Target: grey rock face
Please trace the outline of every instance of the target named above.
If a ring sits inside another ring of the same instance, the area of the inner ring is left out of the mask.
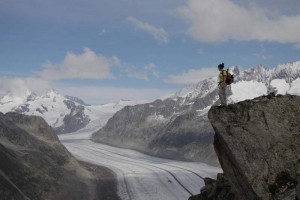
[[[208,95],[206,100],[191,96],[184,98],[177,97],[164,100],[158,100],[151,103],[125,107],[114,115],[103,128],[93,135],[93,140],[121,147],[135,149],[153,155],[175,159],[204,161],[216,165],[218,164],[212,145],[213,132],[206,115],[202,115],[202,110],[212,103],[213,99]]]
[[[90,118],[84,113],[85,107],[82,105],[76,105],[73,101],[69,100],[65,100],[64,102],[69,110],[71,110],[71,113],[65,116],[63,120],[64,122],[64,124],[62,126],[55,128],[56,133],[60,134],[61,133],[70,133],[85,127],[90,121]]]
[[[89,190],[89,182],[75,171],[81,170],[77,162],[60,143],[57,136],[49,125],[40,117],[35,117],[23,115],[16,113],[8,113],[4,115],[0,112],[0,198],[5,200],[12,199],[30,199],[34,200],[47,199],[52,200],[75,199],[79,200],[84,199],[92,199]]]
[[[295,199],[296,193],[299,192],[299,186],[288,183],[281,185],[290,189],[284,190],[282,194],[276,193],[280,190],[278,179],[279,174],[285,173],[289,174],[291,182],[297,183],[297,177],[299,177],[300,165],[300,97],[291,95],[281,96],[273,96],[269,95],[245,101],[226,107],[212,107],[208,113],[209,119],[215,131],[214,146],[223,170],[235,191],[237,199],[241,200],[264,199],[269,199],[272,195],[274,199]]]
[[[29,105],[30,104],[25,104],[23,105],[22,105],[16,108],[15,111],[16,112],[20,113],[29,112],[29,107],[28,109]]]
[[[65,98],[66,98],[72,101],[80,104],[85,106],[89,106],[89,104],[86,104],[83,100],[73,96],[66,95]]]
[[[36,93],[32,93],[27,97],[27,101],[33,101],[37,98],[37,94]]]

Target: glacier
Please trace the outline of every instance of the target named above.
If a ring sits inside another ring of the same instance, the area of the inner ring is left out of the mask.
[[[79,160],[106,167],[112,170],[115,174],[118,184],[118,195],[123,200],[178,200],[187,199],[192,195],[198,194],[200,188],[204,186],[203,177],[210,177],[215,178],[217,173],[222,173],[221,169],[217,167],[213,167],[200,162],[184,162],[165,159],[149,156],[133,150],[124,149],[93,142],[88,139],[96,128],[92,128],[91,130],[79,131],[75,133],[59,135],[59,137],[63,145]]]

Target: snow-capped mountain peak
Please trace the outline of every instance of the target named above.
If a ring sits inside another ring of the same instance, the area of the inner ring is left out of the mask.
[[[229,91],[228,98],[231,103],[254,98],[258,96],[265,95],[269,93],[274,91],[278,94],[293,94],[300,95],[299,85],[300,79],[300,61],[296,61],[298,62],[293,62],[279,65],[275,68],[268,68],[262,65],[255,66],[249,69],[243,69],[237,66],[230,67],[229,72],[233,74],[235,78],[233,84],[229,87]],[[217,84],[218,86],[217,74],[216,73],[216,77],[203,80],[195,84],[190,85],[184,88],[180,91],[176,93],[173,97],[174,98],[178,97],[187,99],[184,102],[189,102],[194,101],[194,99],[204,98],[208,95],[211,95],[214,91],[215,95],[210,96],[216,101],[218,99],[217,94]]]
[[[64,97],[72,101],[82,105],[89,106],[89,104],[86,104],[83,100],[73,96],[67,95],[64,96]]]
[[[300,70],[300,61],[296,61],[298,62],[293,62],[289,63],[282,65],[284,64],[279,65],[274,69],[272,73],[273,75],[273,79],[285,79],[287,83],[291,84],[293,80],[299,78]]]
[[[196,84],[192,84],[186,87],[179,91],[180,92],[175,93],[174,97],[178,97],[185,98],[193,99],[200,96],[203,96],[210,92],[212,88],[216,88],[218,84],[217,79],[216,77],[212,78],[211,78],[203,80]]]
[[[53,89],[48,90],[45,96],[47,98],[53,98],[58,96],[62,96],[57,92],[59,91],[56,91],[56,90],[52,88]]]
[[[6,95],[0,99],[0,112],[6,113],[11,111],[20,113],[28,115],[35,115],[43,117],[48,123],[51,126],[55,129],[57,133],[64,133],[73,132],[85,127],[90,123],[95,124],[100,124],[97,126],[103,126],[106,122],[113,114],[127,105],[135,105],[137,102],[122,100],[116,103],[112,103],[99,106],[91,106],[85,103],[80,99],[76,97],[68,96],[64,96],[54,89],[49,89],[46,94],[39,96],[32,92],[26,91],[24,94],[20,93],[22,95],[15,95],[10,92]]]
[[[32,92],[27,96],[26,101],[33,101],[37,98],[37,94],[33,92]]]

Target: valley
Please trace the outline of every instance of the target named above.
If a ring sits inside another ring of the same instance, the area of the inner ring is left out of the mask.
[[[124,100],[114,103],[99,105],[88,105],[76,97],[64,96],[52,89],[45,94],[39,96],[28,90],[24,96],[16,96],[12,93],[8,93],[0,99],[0,111],[4,113],[12,112],[31,116],[36,115],[42,117],[53,129],[65,147],[80,161],[94,165],[109,168],[115,174],[117,194],[121,199],[129,200],[168,199],[188,199],[188,197],[199,193],[199,189],[204,186],[203,177],[215,178],[222,169],[214,166],[219,166],[219,162],[214,150],[213,140],[214,132],[209,122],[207,114],[211,107],[218,104],[217,78],[209,78],[194,85],[189,86],[165,99],[160,99],[149,103]],[[278,65],[274,70],[259,66],[246,70],[236,67],[230,68],[235,75],[235,82],[228,88],[228,103],[232,104],[268,94],[277,95],[293,94],[299,96],[300,74],[300,61],[283,65]]]
[[[199,193],[199,189],[204,185],[203,178],[206,177],[215,177],[221,170],[220,168],[214,167],[198,162],[186,162],[164,159],[150,156],[131,150],[113,147],[99,143],[95,143],[89,140],[89,136],[92,132],[81,132],[77,133],[59,135],[61,141],[72,154],[79,160],[106,167],[110,169],[115,173],[118,184],[118,194],[122,200],[161,200],[188,199],[189,196]]]

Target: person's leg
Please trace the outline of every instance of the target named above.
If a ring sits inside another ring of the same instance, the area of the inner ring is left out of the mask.
[[[222,84],[219,89],[219,96],[221,104],[221,105],[226,106],[227,105],[226,96],[226,85],[224,85]]]

